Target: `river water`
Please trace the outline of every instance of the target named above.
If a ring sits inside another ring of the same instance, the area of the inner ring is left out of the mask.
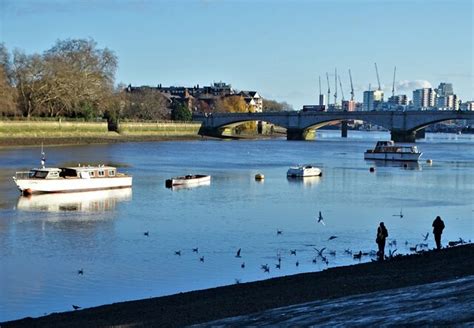
[[[207,140],[51,147],[45,147],[48,166],[62,166],[76,164],[113,164],[134,177],[132,190],[20,197],[11,178],[15,171],[26,170],[39,164],[39,148],[0,149],[0,321],[72,310],[72,304],[87,307],[127,300],[138,299],[304,272],[322,270],[327,267],[359,263],[344,250],[369,252],[375,249],[375,234],[379,222],[384,220],[389,232],[389,243],[396,239],[397,245],[387,248],[403,254],[419,243],[427,243],[430,249],[434,246],[431,224],[435,216],[440,215],[446,223],[443,242],[474,239],[474,135],[430,134],[416,144],[424,153],[418,165],[364,161],[363,152],[380,140],[389,139],[389,134],[381,132],[350,132],[348,139],[341,139],[336,131],[318,132],[317,141],[256,140],[234,141]],[[191,189],[165,189],[165,179],[189,173],[203,173],[212,175],[212,184]],[[323,177],[301,180],[287,180],[286,173],[288,166],[298,163],[313,163],[322,169]],[[315,257],[314,248],[324,248],[328,264]],[[257,172],[266,175],[263,183],[253,180]],[[318,224],[316,218],[321,210],[326,225]],[[260,269],[262,264],[269,264],[269,274]],[[364,256],[360,261],[371,261],[371,256]],[[240,247],[241,258],[234,257]],[[276,268],[279,256],[282,268]],[[369,167],[375,167],[375,173],[369,172]],[[422,236],[429,232],[427,241]]]

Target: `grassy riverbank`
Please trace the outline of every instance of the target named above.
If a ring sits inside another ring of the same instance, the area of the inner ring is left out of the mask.
[[[0,121],[0,146],[7,147],[18,146],[51,145],[85,144],[100,143],[110,143],[132,141],[151,141],[177,139],[186,139],[201,138],[198,134],[200,123],[158,122],[147,122],[143,123],[131,122],[126,122],[120,123],[119,132],[109,132],[107,128],[107,122],[101,122],[59,121]]]
[[[177,327],[261,311],[268,309],[317,300],[332,299],[346,296],[417,285],[474,275],[474,244],[395,258],[384,262],[373,262],[329,269],[321,272],[307,273],[270,279],[262,281],[246,283],[143,300],[124,302],[76,311],[53,314],[35,319],[28,318],[21,320],[3,323],[1,327],[90,327],[123,326],[132,327]]]

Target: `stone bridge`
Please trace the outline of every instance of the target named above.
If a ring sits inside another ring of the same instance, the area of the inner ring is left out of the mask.
[[[237,113],[214,113],[210,114],[196,113],[193,116],[193,121],[198,121],[203,122],[199,134],[204,135],[222,137],[234,127],[248,121],[262,121],[276,125],[287,129],[287,140],[307,140],[314,139],[315,134],[315,130],[331,123],[337,122],[341,122],[345,123],[349,120],[360,120],[383,127],[390,131],[392,140],[400,142],[414,142],[416,138],[416,132],[432,124],[444,121],[453,120],[474,120],[474,111],[376,111],[366,112],[362,111],[348,112],[339,111],[329,112],[307,111],[290,111],[288,112]]]

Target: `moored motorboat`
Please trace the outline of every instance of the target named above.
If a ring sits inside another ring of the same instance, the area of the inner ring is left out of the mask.
[[[307,177],[320,176],[322,175],[322,171],[318,168],[314,166],[308,164],[306,165],[302,165],[291,167],[288,169],[287,173],[287,177]]]
[[[61,167],[57,168],[44,166],[45,160],[43,152],[43,156],[41,162],[42,166],[39,168],[34,168],[29,171],[17,172],[13,179],[19,190],[25,195],[40,193],[77,192],[132,187],[132,177],[126,174],[117,172],[116,167],[102,165],[92,166]]]
[[[423,153],[419,152],[416,146],[412,146],[396,145],[393,141],[378,141],[374,149],[368,149],[364,154],[364,159],[377,160],[402,161],[417,161],[422,154]]]
[[[177,186],[192,186],[199,185],[210,184],[211,179],[211,175],[199,175],[201,174],[191,175],[192,174],[189,175],[174,177],[165,181],[165,185],[167,188],[171,188]]]

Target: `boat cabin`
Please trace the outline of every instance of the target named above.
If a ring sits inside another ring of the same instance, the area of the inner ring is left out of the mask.
[[[92,178],[108,178],[116,176],[116,168],[108,166],[101,165],[99,166],[80,166],[76,167],[54,168],[37,168],[33,169],[28,172],[28,179],[55,179],[64,178],[68,179],[75,178],[87,179]],[[25,177],[18,177],[22,172],[17,173],[17,178],[27,178]]]

